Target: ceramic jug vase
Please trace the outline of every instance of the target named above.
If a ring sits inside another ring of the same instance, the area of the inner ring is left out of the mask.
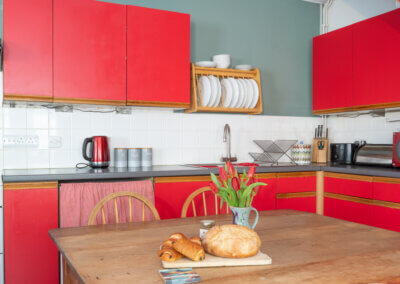
[[[233,216],[233,224],[246,226],[252,229],[254,229],[258,221],[259,216],[258,212],[255,208],[251,207],[234,207],[230,206]],[[254,211],[256,215],[255,219],[252,225],[249,224],[249,220],[250,212]]]

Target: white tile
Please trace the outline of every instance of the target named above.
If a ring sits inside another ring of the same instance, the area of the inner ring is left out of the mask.
[[[71,132],[71,149],[82,149],[83,142],[85,138],[93,136],[89,132],[88,130],[76,129],[72,129]]]
[[[148,147],[149,143],[148,142],[148,133],[147,131],[135,130],[131,133],[130,143],[132,146],[132,148],[141,147]]]
[[[25,149],[7,149],[5,150],[4,151],[4,169],[26,169],[27,167],[27,154]]]
[[[91,129],[93,129],[106,130],[111,129],[111,123],[112,115],[116,115],[115,114],[103,113],[91,113]]]
[[[3,185],[0,185],[0,207],[3,207]],[[2,174],[2,171],[0,171],[0,174]],[[0,221],[1,223],[1,219]]]
[[[4,284],[4,254],[0,254],[0,284]]]
[[[111,121],[112,129],[118,129],[127,131],[128,130],[131,128],[131,123],[132,117],[131,115],[121,114],[114,114],[112,117]]]
[[[74,167],[76,163],[71,162],[71,152],[70,150],[56,149],[54,150],[50,150],[49,152],[50,160],[49,162],[50,168],[57,168]]]
[[[49,136],[56,136],[61,137],[61,147],[56,149],[64,150],[71,149],[71,130],[69,129],[64,129],[60,128],[58,129],[50,129],[49,132]]]
[[[27,124],[26,109],[24,108],[4,108],[3,111],[4,128],[26,128]]]
[[[4,253],[3,240],[3,235],[4,237],[3,232],[4,232],[3,227],[3,208],[0,208],[0,253],[2,254]],[[0,275],[2,275],[1,272]]]
[[[49,151],[45,150],[28,150],[27,153],[27,165],[29,169],[34,168],[49,168],[50,163],[49,162]]]
[[[49,115],[47,109],[36,109],[28,108],[27,111],[27,128],[47,128],[49,127],[49,123],[48,119]]]
[[[72,117],[71,118],[71,129],[90,129],[91,127],[91,113],[86,112],[74,111],[75,112],[71,113]]]
[[[71,161],[71,165],[69,166],[73,167],[78,163],[87,163],[89,162],[85,160],[82,155],[82,151],[81,149],[79,150],[74,149],[72,150],[71,151],[71,155],[70,157]]]
[[[49,112],[49,128],[54,129],[69,129],[71,128],[71,124],[73,113],[63,112],[57,112],[53,110]]]

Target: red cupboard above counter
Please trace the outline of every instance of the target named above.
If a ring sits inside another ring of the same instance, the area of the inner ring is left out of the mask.
[[[15,101],[107,105],[133,105],[187,108],[190,102],[190,15],[141,7],[121,5],[89,0],[40,0],[40,5],[31,5],[31,1],[24,0],[20,1],[4,0],[4,101]]]
[[[400,82],[398,78],[398,67],[400,63],[400,16],[400,8],[392,11],[316,37],[313,41],[313,114],[322,114],[373,109],[400,107]]]

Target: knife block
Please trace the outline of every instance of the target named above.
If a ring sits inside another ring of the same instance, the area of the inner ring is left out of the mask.
[[[329,160],[328,154],[329,152],[329,139],[323,138],[317,138],[313,140],[312,163],[327,163]]]

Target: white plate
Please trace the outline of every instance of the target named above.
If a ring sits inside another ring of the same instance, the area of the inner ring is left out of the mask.
[[[238,79],[238,83],[239,82],[242,84],[244,93],[244,97],[243,102],[241,108],[245,108],[248,98],[248,90],[246,82],[242,79]]]
[[[248,65],[244,64],[242,65],[237,65],[233,68],[240,70],[251,70],[255,68],[251,65]]]
[[[232,102],[233,94],[233,88],[231,83],[230,80],[226,79],[223,79],[221,82],[221,91],[223,102],[223,106],[225,107],[229,107]]]
[[[233,96],[232,103],[230,105],[231,108],[236,108],[238,106],[239,100],[239,88],[238,84],[235,79],[231,78],[228,78],[233,88]]]
[[[252,102],[250,106],[250,108],[254,108],[256,106],[259,99],[259,90],[258,85],[254,79],[253,79],[248,80],[252,83],[253,87],[254,96]]]
[[[217,89],[218,87],[215,76],[209,75],[208,77],[211,84],[211,97],[209,102],[208,105],[210,107],[214,106],[215,103],[217,99],[217,94],[218,90]]]
[[[247,96],[245,106],[245,108],[249,108],[252,102],[253,98],[253,87],[251,82],[247,79],[243,79],[244,83],[245,82],[247,89]]]
[[[196,62],[195,65],[196,66],[202,67],[215,68],[217,65],[217,63],[212,61],[198,61],[200,62]]]
[[[239,86],[240,92],[240,96],[241,100],[239,106],[237,107],[242,108],[243,108],[246,100],[246,94],[247,94],[245,85],[244,84],[241,80],[242,79],[238,79],[236,80]]]
[[[209,103],[211,96],[211,85],[210,81],[207,76],[201,76],[199,80],[199,88],[201,95],[201,102],[202,106],[207,106]]]
[[[220,80],[216,77],[214,77],[217,84],[217,96],[215,102],[213,106],[216,107],[220,105],[221,99],[221,85]]]

